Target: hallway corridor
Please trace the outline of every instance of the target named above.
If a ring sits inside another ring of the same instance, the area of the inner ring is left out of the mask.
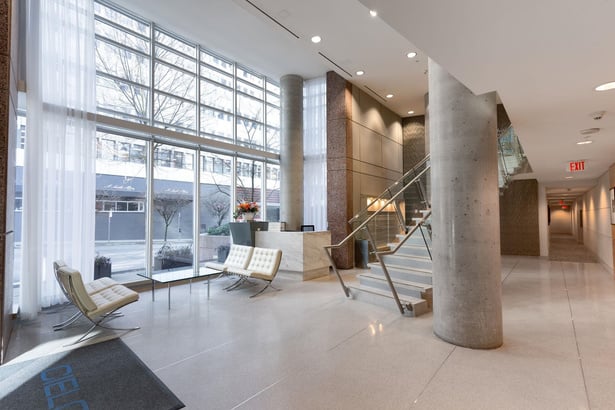
[[[550,237],[549,256],[549,260],[556,261],[600,263],[599,262],[598,258],[582,244],[578,243],[574,236],[570,234],[551,234]]]

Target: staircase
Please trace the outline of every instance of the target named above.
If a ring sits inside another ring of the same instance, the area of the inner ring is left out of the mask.
[[[432,264],[429,252],[431,242],[427,235],[423,236],[420,229],[415,229],[411,235],[396,235],[399,242],[389,244],[391,249],[397,248],[394,253],[385,253],[381,258],[387,269],[393,284],[399,296],[400,303],[405,307],[403,314],[407,316],[418,316],[431,311],[432,307]],[[357,275],[359,285],[350,285],[351,293],[355,299],[386,307],[394,306],[394,298],[388,284],[385,273],[380,262],[373,262],[368,264],[370,272]],[[427,241],[429,248],[425,247]]]
[[[498,150],[499,162],[498,166],[499,170],[498,180],[500,189],[500,195],[506,189],[512,177],[517,174],[524,173],[531,173],[532,170],[520,144],[513,127],[509,126],[508,128],[498,131]]]
[[[332,267],[347,297],[387,307],[396,306],[403,316],[418,316],[432,311],[432,271],[430,222],[431,208],[427,192],[428,176],[430,156],[428,155],[370,203],[349,221],[353,228],[352,232],[338,244],[324,247]],[[346,285],[337,269],[332,255],[332,251],[343,246],[355,238],[368,240],[374,262],[368,263],[369,272],[357,274],[358,284]],[[509,127],[499,133],[499,150],[500,190],[505,189],[513,174],[532,171],[524,154],[513,128]],[[408,209],[406,201],[410,198],[417,198],[409,203],[425,209]],[[412,220],[410,227],[406,223],[406,217]]]

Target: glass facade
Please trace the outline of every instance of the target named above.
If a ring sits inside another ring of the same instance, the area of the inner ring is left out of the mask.
[[[218,258],[222,244],[229,244],[228,229],[235,203],[248,197],[257,199],[261,208],[262,219],[279,220],[279,194],[270,195],[279,188],[279,162],[280,88],[274,81],[115,5],[106,1],[95,1],[97,130],[96,143],[96,209],[95,246],[97,255],[111,258],[111,276],[122,283],[140,279],[136,275],[169,268],[167,258],[181,260],[182,266],[200,266],[204,261]],[[21,227],[21,194],[17,185],[16,224]],[[23,164],[23,140],[18,145],[18,175]],[[20,124],[25,139],[25,119]],[[22,238],[17,231],[18,246]]]

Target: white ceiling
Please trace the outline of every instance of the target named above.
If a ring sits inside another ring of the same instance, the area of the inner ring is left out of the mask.
[[[306,78],[318,77],[331,69],[371,93],[390,109],[405,117],[409,109],[418,114],[424,113],[424,96],[427,91],[427,54],[477,94],[496,90],[506,108],[534,171],[529,177],[536,178],[550,188],[571,188],[571,192],[581,192],[591,187],[615,160],[615,90],[600,93],[593,90],[596,85],[615,80],[615,0],[466,0],[462,1],[446,0],[249,0],[115,0],[118,4],[275,79],[285,74],[298,74]],[[591,127],[602,128],[589,145],[576,145],[582,138],[579,131]],[[569,175],[565,170],[567,163],[573,160],[586,160],[586,171]],[[599,110],[607,111],[602,119],[596,122],[589,114]],[[318,33],[324,41],[313,45],[309,39]],[[405,56],[410,51],[418,51],[417,57],[411,60]],[[378,18],[369,17],[368,9],[378,10]],[[383,97],[389,93],[396,95],[390,101]],[[367,73],[359,77],[354,73],[361,69]],[[328,62],[319,52],[335,62]]]

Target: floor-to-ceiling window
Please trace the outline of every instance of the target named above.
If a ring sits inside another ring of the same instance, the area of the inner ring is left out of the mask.
[[[279,145],[280,105],[279,88],[276,82],[201,45],[171,32],[107,1],[95,1],[96,65],[96,99],[97,103],[95,245],[97,261],[108,262],[108,267],[95,274],[108,275],[122,282],[137,280],[138,275],[169,267],[162,257],[173,255],[175,260],[188,266],[223,256],[224,245],[229,243],[228,224],[231,220],[235,203],[248,195],[259,202],[262,219],[279,220]],[[21,170],[18,166],[18,193]],[[22,125],[25,138],[25,118]]]

